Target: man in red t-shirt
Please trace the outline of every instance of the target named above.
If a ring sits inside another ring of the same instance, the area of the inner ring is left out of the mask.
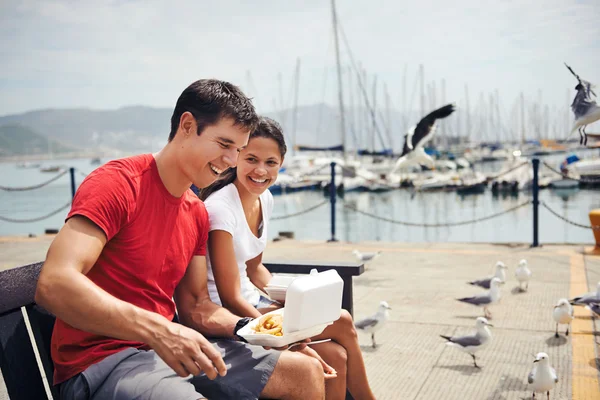
[[[257,115],[249,99],[233,84],[216,80],[198,80],[185,89],[177,101],[171,120],[169,143],[159,152],[112,161],[92,172],[79,187],[64,226],[51,244],[39,278],[35,301],[57,316],[51,350],[55,368],[54,384],[60,384],[61,399],[199,399],[203,395],[220,399],[293,398],[322,398],[324,393],[323,370],[319,362],[302,354],[264,349],[235,340],[237,330],[247,322],[211,302],[206,285],[206,243],[209,229],[206,208],[189,188],[209,186],[225,170],[236,165],[238,152],[247,144],[249,134],[257,122]],[[173,322],[176,306],[181,324]]]

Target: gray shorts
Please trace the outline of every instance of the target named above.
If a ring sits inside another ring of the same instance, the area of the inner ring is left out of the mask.
[[[180,377],[152,350],[148,351],[128,348],[88,367],[85,371],[60,384],[60,400],[129,400],[133,399],[144,400],[194,400],[206,397],[212,399],[258,399],[273,371],[280,355],[279,351],[268,351],[259,346],[254,346],[228,339],[209,339],[220,352],[228,369],[226,376],[211,381],[204,374],[187,378]]]

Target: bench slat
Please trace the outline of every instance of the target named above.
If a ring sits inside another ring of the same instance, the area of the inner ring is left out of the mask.
[[[47,399],[47,396],[42,378],[29,337],[25,323],[23,314],[20,308],[0,315],[0,367],[8,392],[9,398],[14,400],[25,399]]]

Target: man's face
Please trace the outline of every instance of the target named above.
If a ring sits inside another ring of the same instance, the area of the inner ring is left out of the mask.
[[[201,134],[197,135],[197,127],[193,116],[188,135],[184,132],[184,140],[179,143],[180,149],[180,167],[188,179],[200,189],[208,186],[218,179],[219,175],[228,169],[236,165],[239,153],[248,143],[249,131],[239,126],[235,126],[230,118],[222,119],[214,125],[206,127]]]

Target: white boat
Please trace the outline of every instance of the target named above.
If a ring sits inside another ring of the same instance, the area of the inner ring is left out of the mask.
[[[580,183],[576,180],[572,179],[558,179],[556,180],[555,180],[550,183],[550,187],[557,189],[565,189],[578,188]]]

